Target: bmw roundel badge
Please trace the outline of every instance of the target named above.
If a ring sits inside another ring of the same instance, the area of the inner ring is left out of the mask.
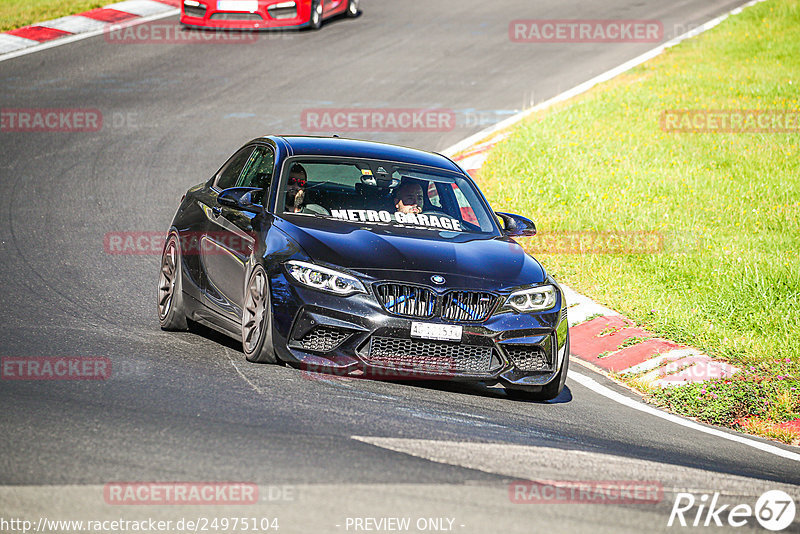
[[[439,275],[433,275],[431,278],[432,282],[438,285],[440,285],[444,284],[446,280],[443,276]]]

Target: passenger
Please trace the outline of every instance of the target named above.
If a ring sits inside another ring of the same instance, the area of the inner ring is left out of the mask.
[[[423,204],[424,200],[423,189],[421,185],[415,182],[405,182],[394,190],[393,195],[394,206],[396,211],[405,214],[420,214],[423,210]]]

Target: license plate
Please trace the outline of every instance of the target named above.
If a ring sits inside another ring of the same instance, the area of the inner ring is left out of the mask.
[[[411,337],[436,340],[460,341],[462,338],[463,327],[459,325],[447,325],[412,322],[411,333]]]
[[[220,11],[253,12],[258,11],[258,0],[218,0],[217,5],[217,9]]]

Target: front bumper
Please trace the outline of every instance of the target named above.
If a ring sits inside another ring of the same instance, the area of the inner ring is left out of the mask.
[[[235,4],[224,4],[225,0],[182,0],[180,22],[186,26],[211,29],[253,30],[283,30],[303,28],[309,25],[311,10],[310,2],[298,1],[252,0],[251,10],[243,3],[241,9]]]
[[[274,273],[271,280],[274,346],[279,359],[305,370],[342,376],[392,380],[450,380],[501,384],[508,387],[535,390],[556,379],[567,355],[568,326],[563,294],[559,287],[556,306],[545,312],[523,314],[512,311],[497,311],[482,323],[457,323],[439,318],[418,319],[395,316],[386,311],[371,288],[370,293],[341,297],[314,290],[289,282],[282,273]],[[411,337],[412,322],[439,324],[461,324],[463,328],[461,341],[441,341]]]

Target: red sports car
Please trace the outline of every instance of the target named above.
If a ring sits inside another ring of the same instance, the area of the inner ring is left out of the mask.
[[[359,0],[183,0],[180,22],[186,26],[221,29],[242,29],[246,30],[308,28],[319,29],[324,19],[343,14],[354,18],[359,12]]]

